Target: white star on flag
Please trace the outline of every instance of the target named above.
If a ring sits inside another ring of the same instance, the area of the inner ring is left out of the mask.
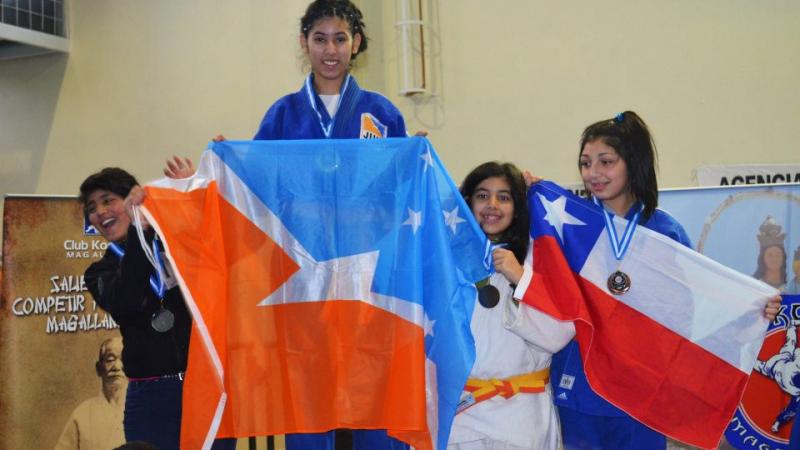
[[[423,167],[423,171],[426,171],[429,166],[433,166],[433,159],[429,149],[424,154],[420,155],[420,158],[425,162],[425,166]]]
[[[564,241],[563,232],[563,226],[566,225],[587,225],[586,224],[573,216],[566,211],[566,197],[560,196],[552,202],[548,200],[541,194],[537,193],[544,208],[546,209],[547,213],[544,218],[549,224],[555,228],[563,244]]]
[[[334,300],[362,301],[397,315],[412,323],[421,325],[423,320],[423,306],[400,298],[380,294],[372,291],[374,277],[379,255],[379,251],[371,251],[332,259],[325,261],[317,261],[289,231],[277,215],[258,200],[249,204],[250,210],[248,215],[253,223],[283,249],[300,268],[281,286],[260,302],[258,306],[267,306],[294,303]],[[231,191],[221,193],[229,202],[231,197],[242,198],[249,190],[233,171],[223,164],[226,178],[231,180],[228,187]]]
[[[384,295],[371,291],[379,253],[375,251],[318,262],[297,243],[298,248],[290,252],[290,256],[301,267],[286,282],[259,304],[260,307],[281,304],[337,300],[361,301],[393,313],[413,323],[419,324],[422,318],[422,309],[420,305],[398,298]]]
[[[414,211],[410,208],[408,208],[408,212],[409,216],[407,220],[402,223],[402,225],[411,225],[414,235],[418,229],[421,225],[421,211],[419,212]]]
[[[452,232],[456,235],[457,224],[464,222],[466,220],[458,216],[458,205],[452,211],[448,211],[444,210],[443,212],[446,225],[451,228]]]
[[[431,320],[428,316],[426,312],[424,315],[423,324],[424,332],[424,336],[429,336],[433,337],[434,335],[434,328],[436,321],[437,320]]]

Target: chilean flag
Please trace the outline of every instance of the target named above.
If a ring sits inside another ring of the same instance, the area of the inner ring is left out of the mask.
[[[521,282],[517,292],[524,292],[524,302],[562,321],[573,321],[588,383],[596,393],[651,428],[680,441],[704,448],[715,448],[738,404],[764,338],[768,322],[763,313],[767,299],[779,293],[766,284],[721,265],[665,236],[641,226],[637,228],[619,269],[631,276],[631,288],[626,294],[614,295],[607,288],[607,278],[619,267],[604,227],[603,209],[550,182],[542,181],[529,191],[534,257],[533,276]],[[616,216],[616,229],[624,229],[626,221]]]
[[[163,179],[147,187],[146,214],[162,238],[194,321],[184,393],[181,447],[187,449],[209,448],[214,437],[237,437],[326,431],[334,428],[381,429],[419,449],[444,449],[460,394],[475,357],[469,325],[476,294],[474,283],[488,276],[490,262],[488,242],[427,140],[420,138],[368,140],[240,141],[216,142],[203,155],[196,176],[182,180]]]

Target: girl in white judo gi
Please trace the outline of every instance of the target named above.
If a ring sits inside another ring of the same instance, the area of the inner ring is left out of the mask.
[[[529,249],[529,220],[524,181],[518,169],[513,164],[489,162],[477,167],[466,177],[461,187],[461,192],[483,230],[496,246],[493,252],[496,273],[491,276],[487,286],[481,287],[480,304],[476,305],[471,324],[476,346],[476,361],[464,390],[458,413],[453,424],[448,446],[448,450],[555,449],[560,445],[559,422],[553,403],[549,380],[549,368],[552,355],[566,345],[574,335],[572,323],[561,323],[529,307],[519,308],[512,296],[516,284],[524,274],[523,264]]]

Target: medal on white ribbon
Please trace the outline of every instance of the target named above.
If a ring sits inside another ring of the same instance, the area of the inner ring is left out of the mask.
[[[593,198],[594,203],[600,207],[604,217],[605,227],[614,255],[618,262],[617,266],[617,270],[610,274],[607,280],[607,286],[609,291],[615,295],[622,295],[629,291],[631,287],[632,281],[630,276],[621,270],[622,261],[627,250],[630,244],[639,220],[643,208],[641,206],[639,209],[628,222],[620,239],[613,221],[614,214],[605,210],[602,206],[597,198]]]

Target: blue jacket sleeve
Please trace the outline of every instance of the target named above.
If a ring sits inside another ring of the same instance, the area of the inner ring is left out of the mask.
[[[282,103],[277,102],[271,106],[265,114],[253,139],[254,140],[270,140],[281,139],[281,133],[277,132],[282,128],[283,118],[284,116]]]

